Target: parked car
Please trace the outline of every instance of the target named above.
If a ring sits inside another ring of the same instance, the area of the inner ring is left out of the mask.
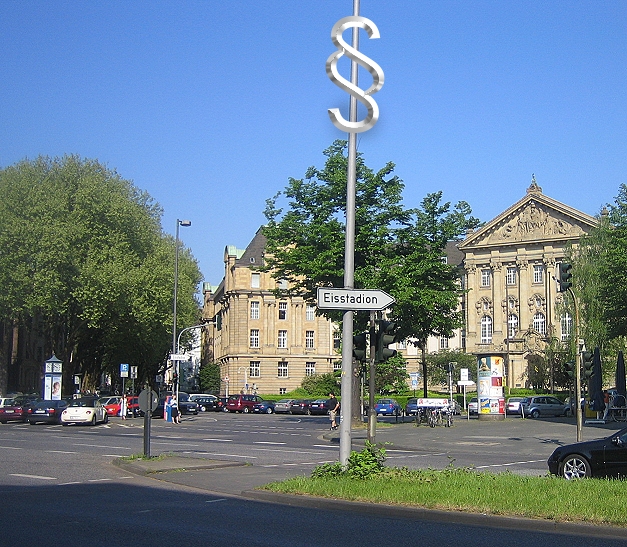
[[[305,399],[298,399],[292,401],[290,408],[290,414],[311,414],[310,404],[311,406],[311,400]]]
[[[551,474],[561,476],[567,479],[575,479],[587,477],[618,477],[625,478],[627,474],[627,429],[623,429],[605,438],[566,445],[556,448],[548,459],[547,463]]]
[[[198,404],[198,408],[200,412],[216,411],[219,410],[217,403],[218,398],[214,396],[206,395],[208,396],[194,396],[193,401]]]
[[[28,408],[26,418],[29,424],[32,425],[43,422],[44,423],[61,424],[61,415],[63,411],[68,405],[68,401],[64,400],[46,400],[44,401],[40,401],[33,406]]]
[[[110,396],[108,397],[101,397],[99,400],[105,409],[109,416],[119,416],[121,407],[121,396]]]
[[[380,399],[376,402],[375,407],[375,411],[377,416],[382,415],[390,415],[399,416],[403,413],[400,404],[394,399],[384,398],[386,399]]]
[[[418,399],[416,398],[409,398],[405,406],[405,415],[409,416],[416,415],[418,412]]]
[[[252,411],[254,404],[263,401],[263,400],[260,396],[248,394],[235,394],[228,397],[227,407],[226,407],[229,412],[238,412],[249,413]]]
[[[78,424],[82,423],[94,425],[98,423],[108,423],[108,415],[104,407],[97,398],[82,397],[82,398],[73,399],[62,412],[61,417],[61,423],[65,426],[71,424]]]
[[[252,410],[255,413],[261,413],[272,414],[275,408],[275,404],[273,401],[263,400],[254,404]]]
[[[521,414],[534,418],[549,416],[569,416],[571,413],[570,405],[561,401],[553,396],[544,395],[542,396],[525,397],[519,404]]]
[[[228,398],[226,397],[219,397],[217,403],[218,408],[215,410],[220,411],[228,412],[227,404],[228,402]]]
[[[0,423],[5,424],[9,422],[26,422],[27,410],[29,408],[22,404],[18,404],[14,399],[8,399],[3,407],[0,407]]]
[[[328,399],[317,399],[310,402],[310,413],[313,415],[325,415],[329,413],[330,407]]]
[[[506,412],[512,414],[512,413],[516,414],[520,414],[520,404],[524,399],[524,397],[511,397],[507,399]]]
[[[294,399],[281,399],[275,403],[275,410],[274,408],[275,413],[289,413],[291,408],[291,405]]]
[[[196,401],[186,400],[179,400],[177,405],[181,415],[198,415],[199,411],[199,405]]]
[[[467,407],[468,409],[468,413],[469,415],[478,414],[478,400],[477,396],[470,399],[470,400]]]

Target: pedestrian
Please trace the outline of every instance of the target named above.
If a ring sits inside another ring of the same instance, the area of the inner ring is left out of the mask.
[[[339,409],[339,402],[332,391],[329,394],[329,398],[328,402],[329,406],[329,414],[331,422],[330,430],[337,430],[338,428],[336,420],[337,413]]]
[[[120,404],[120,415],[123,420],[126,420],[127,411],[128,407],[128,403],[126,394],[125,393],[122,397]]]
[[[172,419],[174,423],[180,424],[180,413],[178,407],[176,395],[173,395],[170,401],[171,413]]]

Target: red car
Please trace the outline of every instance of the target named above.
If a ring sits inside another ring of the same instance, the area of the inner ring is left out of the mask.
[[[27,406],[18,404],[17,403],[14,398],[6,401],[4,406],[0,407],[0,423],[5,424],[9,422],[25,422],[27,419]]]
[[[231,395],[228,400],[226,409],[230,412],[239,412],[248,413],[252,412],[253,407],[256,403],[264,401],[260,396],[247,394],[240,394],[238,395]]]

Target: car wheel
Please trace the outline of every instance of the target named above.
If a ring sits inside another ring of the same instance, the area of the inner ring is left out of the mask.
[[[91,421],[91,425],[94,426],[95,426],[97,422],[96,417],[96,415],[94,414]]]
[[[540,412],[536,409],[535,409],[531,412],[530,416],[533,418],[539,418],[540,414]]]
[[[204,406],[200,406],[199,410],[203,412],[207,411],[206,410],[206,407]]]
[[[271,414],[273,413],[273,409],[270,407],[268,407],[268,409],[266,411],[267,414]]]
[[[245,413],[249,413],[250,411],[249,407],[244,407],[243,412]]]
[[[312,414],[310,409],[307,409],[307,415],[311,415]]]
[[[570,417],[571,415],[571,413],[570,409],[566,409],[564,413],[565,418],[566,417]]]
[[[565,458],[560,467],[560,475],[569,480],[590,477],[591,475],[591,470],[590,465],[587,459],[577,454],[572,454]]]
[[[105,424],[107,424],[109,420],[109,418],[108,414],[105,414],[103,422]]]
[[[224,412],[228,413],[229,411],[229,409],[225,407],[223,407],[223,412]]]

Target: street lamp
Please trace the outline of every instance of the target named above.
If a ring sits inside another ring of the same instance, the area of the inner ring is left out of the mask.
[[[176,349],[175,353],[178,357],[180,349],[180,343],[181,335],[185,332],[189,330],[202,328],[206,325],[204,323],[202,324],[192,326],[182,329],[178,336],[176,344]],[[177,360],[175,369],[177,376],[176,388],[175,393],[176,393],[177,401],[178,403],[179,396],[180,374],[180,361]]]
[[[187,227],[191,226],[191,220],[183,220],[177,219],[175,237],[175,252],[174,275],[174,284],[173,307],[173,325],[172,348],[172,353],[176,355],[177,345],[177,301],[178,279],[178,266],[179,244],[179,226]],[[177,379],[177,387],[176,391],[178,391],[178,376]]]

